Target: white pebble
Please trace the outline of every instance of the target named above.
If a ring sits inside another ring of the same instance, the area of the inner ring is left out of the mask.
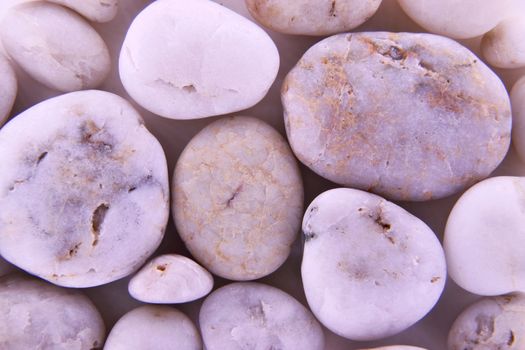
[[[515,149],[522,160],[525,161],[525,75],[515,83],[510,93],[512,109],[512,141]]]
[[[0,78],[1,76],[0,85],[0,128],[7,118],[8,118],[15,100],[17,92],[17,80],[14,72],[8,60],[0,53]]]
[[[503,21],[491,31],[484,35],[481,44],[481,48],[483,55],[487,62],[494,66],[502,68],[517,68],[525,66],[525,16],[508,18]]]
[[[112,20],[116,15],[118,10],[118,0],[47,0],[47,1],[56,3],[70,8],[77,12],[88,19],[95,22],[108,22]]]

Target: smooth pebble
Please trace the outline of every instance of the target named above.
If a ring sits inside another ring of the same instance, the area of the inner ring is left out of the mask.
[[[359,349],[362,350],[426,350],[426,349],[418,347],[410,346],[398,345],[395,345],[391,346],[387,346],[375,348]]]
[[[522,160],[525,161],[525,76],[516,82],[512,88],[510,95],[511,95],[512,111],[512,141],[515,149]]]
[[[112,20],[116,15],[118,10],[118,0],[45,0],[47,1],[62,5],[67,7],[77,12],[88,19],[95,22],[108,22]]]
[[[484,57],[488,63],[494,66],[502,68],[517,68],[525,66],[525,15],[509,18],[503,21],[491,31],[484,35],[481,44],[481,50]]]
[[[7,59],[0,53],[0,75],[1,79],[0,84],[0,128],[9,116],[17,94],[17,80],[13,69],[11,65]]]

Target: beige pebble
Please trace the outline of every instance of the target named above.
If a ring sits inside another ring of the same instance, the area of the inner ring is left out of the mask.
[[[483,55],[487,62],[496,67],[505,68],[517,68],[525,66],[525,16],[519,16],[506,19],[484,36],[481,43],[481,48]]]

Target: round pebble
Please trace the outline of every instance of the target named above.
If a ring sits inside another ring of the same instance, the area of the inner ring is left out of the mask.
[[[0,127],[4,123],[9,116],[16,97],[17,91],[17,80],[13,69],[7,59],[0,53],[0,75],[1,79],[0,86]]]
[[[487,62],[494,66],[502,68],[517,68],[525,66],[525,16],[507,18],[491,31],[484,35],[481,44],[481,48],[483,55]]]
[[[502,296],[491,298],[485,298],[469,307],[461,313],[454,323],[450,331],[448,339],[448,350],[514,350],[525,349],[525,295],[517,295]]]
[[[292,297],[279,289],[258,283],[233,283],[215,291],[206,299],[201,308],[199,318],[200,326],[206,350],[241,350],[245,349],[258,350],[274,349],[287,350],[297,349],[306,350],[324,350],[324,335],[321,327],[312,315],[305,307]]]
[[[525,177],[494,177],[479,183],[465,192],[455,205],[451,212],[446,225],[444,243],[450,275],[459,286],[473,293],[481,295],[499,295],[516,291],[525,292],[525,270],[520,266],[525,266],[525,228],[522,224],[525,220]]]
[[[348,31],[360,25],[369,19],[377,10],[382,0],[301,0],[297,1],[277,0],[270,1],[266,0],[246,0],[246,4],[250,13],[254,18],[265,26],[279,32],[288,34],[305,35],[314,35],[318,36],[338,33]]]
[[[213,278],[209,272],[192,260],[181,255],[169,254],[156,257],[144,266],[130,281],[128,287],[129,292],[132,297],[138,300],[149,303],[160,303],[164,304],[183,303],[198,299],[208,294],[213,289]]]
[[[297,164],[289,147],[281,135],[266,123],[252,117],[232,117],[219,120],[207,126],[189,142],[177,162],[173,182],[173,212],[177,230],[192,255],[209,270],[218,276],[235,280],[248,280],[260,278],[271,273],[284,263],[290,252],[291,245],[299,232],[303,206],[303,193],[302,180]]]
[[[525,76],[516,82],[512,88],[511,92],[512,112],[513,113],[512,120],[512,140],[514,147],[518,154],[521,159],[525,161]]]
[[[444,254],[438,239],[429,227],[423,222],[400,207],[378,196],[358,190],[339,188],[322,193],[309,205],[303,220],[303,231],[305,239],[302,267],[302,279],[306,296],[311,309],[321,323],[338,335],[355,340],[369,340],[386,337],[400,332],[412,325],[428,313],[438,300],[444,288],[446,277],[446,268]]]
[[[53,98],[36,105],[14,118],[0,130],[0,209],[0,254],[8,261],[29,272],[59,285],[70,287],[89,287],[111,282],[131,273],[141,266],[161,242],[169,215],[169,188],[166,159],[162,147],[144,126],[140,116],[127,101],[111,93],[93,90],[72,93]]]
[[[116,15],[118,10],[118,0],[45,0],[51,2],[65,6],[77,12],[88,19],[95,22],[108,22],[112,20]]]
[[[95,30],[84,19],[74,12],[58,5],[39,1],[22,3],[11,8],[7,13],[0,25],[0,35],[4,46],[7,52],[19,66],[33,78],[48,87],[61,91],[67,92],[96,87],[101,84],[108,74],[110,69],[110,58],[108,50],[103,40]]]
[[[286,129],[291,146],[298,159],[318,174],[341,185],[371,191],[396,200],[428,200],[448,196],[488,176],[504,158],[510,143],[511,118],[509,98],[504,85],[492,71],[468,50],[456,42],[446,38],[429,34],[371,32],[335,35],[322,41],[310,48],[285,79],[282,92]]]
[[[62,289],[39,280],[23,278],[19,276],[10,275],[0,278],[0,341],[0,349],[62,349],[66,350],[75,349],[82,350],[101,349],[105,336],[105,327],[101,316],[91,301],[80,292],[70,289]]]
[[[173,308],[166,306],[142,306],[131,311],[122,316],[112,329],[105,343],[104,350],[139,350],[152,349],[175,350],[202,350],[202,345],[201,338],[195,326],[189,318],[181,312]]]
[[[207,0],[158,0],[146,7],[135,19],[129,29],[124,42],[119,61],[120,77],[125,88],[135,101],[148,110],[160,116],[176,119],[194,119],[229,113],[248,108],[260,101],[266,94],[276,77],[279,66],[279,54],[272,40],[263,30],[245,18],[215,2]]]

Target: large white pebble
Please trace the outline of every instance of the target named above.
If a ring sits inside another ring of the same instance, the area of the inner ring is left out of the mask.
[[[306,238],[302,266],[302,277],[305,293],[311,309],[316,316],[327,328],[344,337],[357,340],[369,340],[385,337],[401,332],[426,315],[438,300],[443,290],[446,278],[446,268],[444,254],[438,239],[426,224],[400,207],[378,196],[359,190],[340,188],[321,193],[309,206],[303,220],[303,232]]]
[[[0,26],[0,35],[4,46],[7,52],[32,78],[49,87],[57,90],[67,92],[97,87],[105,79],[110,70],[110,58],[108,50],[103,40],[87,21],[74,12],[58,5],[39,1],[19,4],[8,11]]]
[[[131,296],[140,301],[151,303],[184,303],[198,299],[208,294],[213,289],[213,278],[209,272],[192,260],[183,256],[174,254],[169,254],[156,257],[146,264],[129,282],[128,289]]]
[[[185,148],[176,165],[173,183],[173,212],[178,232],[193,256],[211,272],[222,277],[235,280],[248,280],[260,278],[271,273],[284,263],[290,252],[291,245],[299,232],[303,206],[303,192],[302,181],[297,163],[289,147],[281,135],[269,125],[255,118],[247,117],[233,117],[219,120],[209,125],[197,134]]]
[[[525,178],[519,177],[494,177],[479,183],[465,192],[455,205],[451,212],[446,225],[444,243],[448,266],[450,275],[459,286],[473,293],[481,295],[498,295],[516,291],[525,291],[525,259]]]
[[[515,148],[522,161],[525,161],[525,76],[516,82],[512,88],[510,95],[512,108],[512,141]]]
[[[36,279],[29,279],[11,275],[0,278],[0,349],[21,350],[25,349],[86,350],[101,348],[105,337],[105,327],[101,316],[93,304],[86,296],[75,290],[59,288]]]
[[[502,68],[516,68],[525,66],[525,16],[509,18],[503,21],[491,31],[484,35],[481,44],[481,49],[484,57],[491,65]]]
[[[166,306],[142,306],[131,311],[122,316],[112,329],[105,343],[104,350],[142,350],[151,349],[174,350],[202,350],[202,343],[198,331],[192,321],[183,313],[173,308]]]
[[[234,283],[214,291],[205,301],[202,306],[199,317],[200,326],[206,350],[242,350],[246,349],[257,350],[277,349],[282,350],[324,350],[324,334],[319,324],[308,310],[290,295],[276,288],[258,283]]]
[[[127,92],[142,106],[152,112],[161,116],[176,119],[187,119],[200,118],[229,113],[248,108],[254,105],[264,97],[275,79],[279,65],[279,55],[276,47],[268,35],[260,28],[248,20],[217,3],[207,0],[158,0],[146,7],[135,19],[130,27],[125,39],[120,56],[120,77]]]
[[[394,345],[392,346],[388,346],[375,348],[361,349],[362,350],[426,350],[426,349],[418,347],[410,346],[398,345]]]
[[[525,297],[522,293],[513,295],[503,296],[492,298],[485,298],[470,306],[460,314],[452,326],[448,338],[448,350],[518,350],[525,349]]]
[[[0,127],[8,117],[14,103],[16,97],[17,91],[17,80],[13,69],[7,59],[0,53]]]
[[[88,19],[95,22],[108,22],[112,20],[116,15],[118,10],[118,0],[48,0],[47,1],[59,4],[70,8],[74,10]]]
[[[59,285],[71,287],[86,287],[104,284],[128,275],[140,267],[161,242],[169,215],[169,190],[166,159],[161,145],[145,127],[140,116],[127,101],[111,93],[92,90],[71,93],[47,100],[16,116],[0,130],[0,224],[0,254],[7,260],[25,270]]]

